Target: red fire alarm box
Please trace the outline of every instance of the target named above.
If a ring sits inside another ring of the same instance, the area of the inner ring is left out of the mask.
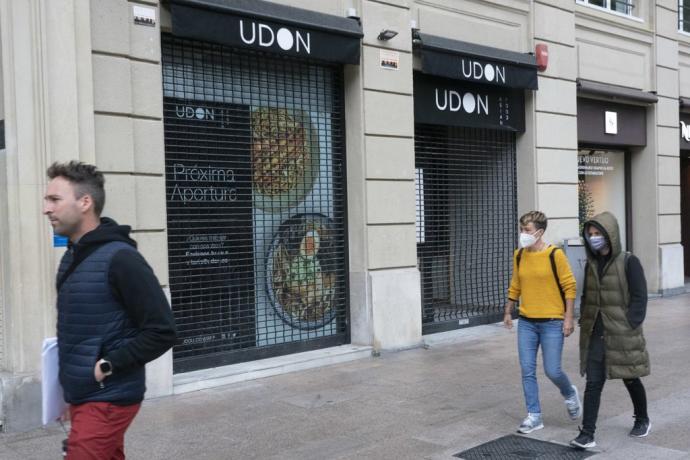
[[[536,47],[535,52],[537,68],[540,71],[546,71],[548,64],[548,46],[545,44],[537,44]]]

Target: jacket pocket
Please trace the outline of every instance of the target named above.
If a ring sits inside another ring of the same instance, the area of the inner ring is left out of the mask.
[[[79,376],[81,381],[85,384],[92,384],[99,385],[95,378],[94,371],[96,363],[100,358],[102,353],[102,339],[99,337],[93,337],[83,341],[77,346],[74,347],[73,352],[75,365],[79,367]]]

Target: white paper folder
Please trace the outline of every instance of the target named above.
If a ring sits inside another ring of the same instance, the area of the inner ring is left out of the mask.
[[[55,421],[62,416],[68,407],[64,400],[63,390],[59,382],[59,364],[57,338],[53,337],[44,339],[42,350],[42,423],[45,425]]]

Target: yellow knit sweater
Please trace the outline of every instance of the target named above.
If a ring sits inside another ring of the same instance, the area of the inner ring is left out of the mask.
[[[550,245],[540,251],[534,251],[522,250],[519,271],[516,264],[517,249],[514,253],[513,262],[513,274],[507,296],[514,301],[520,299],[520,315],[530,318],[564,318],[564,305],[552,270],[549,255],[554,246]],[[576,299],[576,281],[573,275],[567,258],[562,250],[555,250],[555,261],[559,280],[566,299]]]

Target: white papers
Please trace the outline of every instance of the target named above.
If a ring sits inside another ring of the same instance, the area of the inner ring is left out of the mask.
[[[59,364],[57,338],[53,337],[44,339],[42,350],[42,423],[45,425],[58,419],[66,411],[68,406],[64,401],[63,390],[59,382]]]

